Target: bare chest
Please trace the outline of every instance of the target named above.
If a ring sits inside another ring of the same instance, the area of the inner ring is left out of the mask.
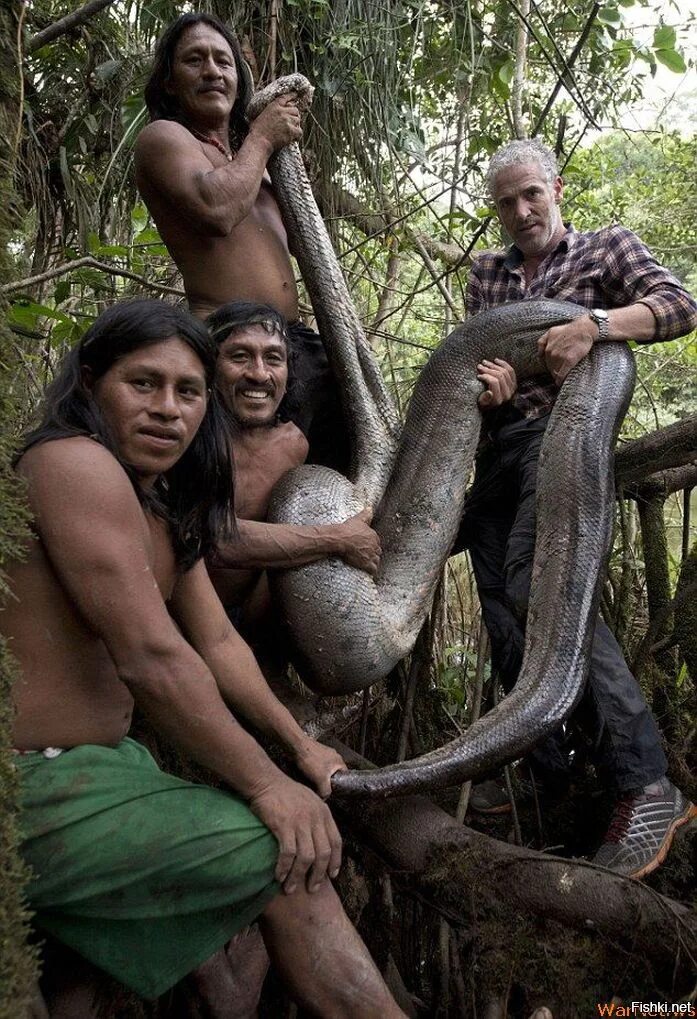
[[[304,462],[307,454],[307,443],[297,427],[289,423],[268,431],[265,442],[245,442],[244,437],[232,445],[235,464],[235,513],[241,519],[262,521],[266,520],[271,494],[276,484],[288,471]]]

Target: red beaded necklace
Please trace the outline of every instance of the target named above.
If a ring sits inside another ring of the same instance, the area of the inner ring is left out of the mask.
[[[193,128],[188,127],[188,130],[200,141],[211,145],[217,149],[227,160],[229,162],[233,162],[234,156],[217,137],[210,135],[205,135]]]

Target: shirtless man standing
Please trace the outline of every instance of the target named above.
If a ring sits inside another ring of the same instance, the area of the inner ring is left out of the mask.
[[[332,555],[343,558],[351,565],[375,575],[381,552],[378,535],[370,528],[370,514],[366,510],[344,522],[330,525],[300,526],[266,523],[271,492],[279,479],[291,469],[305,462],[308,451],[307,439],[292,421],[280,421],[279,409],[286,398],[292,400],[295,387],[293,365],[289,365],[288,339],[284,319],[268,305],[239,301],[225,305],[206,320],[218,350],[217,383],[236,427],[230,441],[235,463],[234,507],[239,533],[209,560],[209,572],[219,596],[228,611],[242,624],[247,635],[261,624],[268,638],[268,586],[265,570],[303,565]]]
[[[328,881],[340,869],[340,839],[330,813],[317,794],[283,774],[225,705],[284,747],[323,796],[329,794],[331,773],[344,766],[338,755],[309,739],[269,690],[248,648],[232,628],[208,580],[202,557],[224,538],[232,476],[221,406],[212,390],[217,352],[202,324],[185,312],[151,300],[114,306],[102,315],[68,356],[45,399],[41,422],[24,443],[18,461],[36,523],[24,559],[7,570],[14,597],[0,615],[0,627],[19,663],[14,741],[21,794],[21,852],[33,871],[26,892],[37,925],[145,998],[159,996],[257,917],[271,957],[296,1000],[313,1015],[344,1017],[402,1016]],[[127,738],[134,701],[178,749],[221,777],[226,790],[188,783],[160,771],[144,747]]]
[[[270,304],[285,317],[304,394],[303,405],[293,417],[310,442],[313,461],[341,467],[347,462],[347,437],[339,415],[340,401],[319,336],[299,321],[298,298],[285,230],[265,165],[275,151],[301,138],[300,114],[292,94],[278,98],[248,126],[244,113],[252,91],[250,76],[236,39],[223,23],[209,14],[185,14],[174,20],[159,40],[144,96],[152,122],[139,134],[135,155],[137,185],[181,274],[192,313],[202,318],[234,298]]]

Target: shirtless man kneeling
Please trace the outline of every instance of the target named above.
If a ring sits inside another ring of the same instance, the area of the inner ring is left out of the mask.
[[[270,955],[294,998],[313,1015],[343,1017],[402,1016],[330,885],[340,866],[341,841],[328,808],[314,792],[283,774],[231,712],[282,744],[322,796],[330,792],[330,776],[344,764],[336,754],[307,738],[267,686],[250,651],[230,624],[208,580],[202,557],[224,540],[232,480],[228,443],[213,385],[217,351],[203,325],[179,309],[153,301],[139,301],[106,310],[68,356],[46,396],[39,426],[25,439],[16,467],[26,482],[35,524],[24,558],[7,569],[14,596],[0,615],[0,627],[19,663],[14,741],[21,794],[21,852],[33,871],[26,892],[36,925],[145,998],[159,996],[257,917]],[[190,784],[160,771],[144,747],[127,738],[134,702],[179,750],[220,776],[230,791]]]
[[[306,461],[309,442],[294,422],[280,419],[279,408],[295,401],[292,354],[283,317],[268,305],[242,301],[228,303],[208,318],[207,323],[218,349],[217,379],[220,392],[231,414],[234,427],[230,442],[235,464],[234,507],[239,534],[223,546],[208,561],[209,572],[217,592],[227,611],[256,645],[256,634],[261,632],[260,652],[277,642],[269,639],[270,609],[266,570],[299,566],[330,556],[342,557],[349,564],[372,574],[377,572],[381,550],[378,536],[370,527],[370,512],[365,511],[340,524],[304,526],[265,523],[272,490],[283,474]]]

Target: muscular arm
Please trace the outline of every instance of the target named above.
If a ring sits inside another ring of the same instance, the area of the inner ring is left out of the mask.
[[[254,121],[246,138],[232,162],[213,168],[195,138],[181,124],[162,120],[151,123],[139,134],[135,155],[137,184],[147,201],[154,194],[164,197],[169,205],[188,220],[196,230],[215,236],[227,236],[250,212],[257,198],[268,159],[275,150],[297,139],[301,134],[299,113],[291,98],[284,96],[274,102]]]
[[[370,513],[365,511],[340,524],[298,526],[238,519],[238,539],[218,550],[215,563],[234,568],[287,568],[304,565],[331,556],[341,557],[350,564],[373,574],[377,573],[381,550],[378,536],[369,526]]]
[[[620,341],[633,340],[640,343],[666,341],[688,333],[697,326],[697,304],[675,277],[655,260],[641,240],[629,230],[620,226],[608,228],[601,281],[608,313],[609,331],[608,340]],[[598,327],[585,315],[565,325],[552,328],[540,338],[539,347],[556,382],[560,384],[572,368],[587,354],[598,337]]]
[[[260,731],[284,747],[307,775],[315,781],[324,796],[331,793],[330,776],[345,765],[338,754],[319,745],[305,734],[290,713],[271,691],[249,647],[230,623],[211,584],[203,564],[199,563],[178,581],[170,606],[184,633],[211,669],[226,703]]]

